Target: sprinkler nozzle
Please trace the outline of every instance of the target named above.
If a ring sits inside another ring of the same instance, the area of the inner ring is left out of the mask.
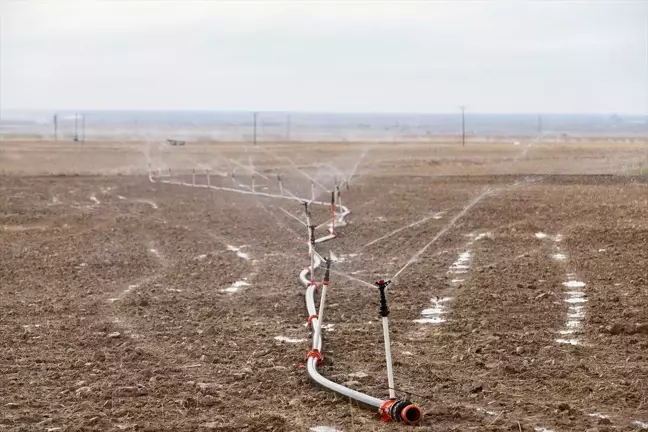
[[[330,279],[330,269],[331,263],[332,261],[330,257],[329,258],[325,258],[325,265],[326,263],[325,273],[323,278],[323,282],[328,283]]]
[[[315,243],[315,225],[309,225],[308,227],[310,231],[310,243],[314,245]]]
[[[391,283],[391,280],[385,281],[381,279],[374,284],[378,287],[380,295],[380,313],[381,317],[387,317],[389,314],[389,310],[388,306],[385,292],[385,288]]]
[[[332,191],[331,194],[331,205],[334,206],[335,204],[335,191]]]

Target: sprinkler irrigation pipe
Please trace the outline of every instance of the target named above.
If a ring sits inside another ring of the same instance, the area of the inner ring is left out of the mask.
[[[391,279],[387,281],[381,280],[375,283],[379,290],[380,298],[380,315],[382,319],[382,323],[384,339],[386,364],[387,366],[388,384],[390,399],[396,399],[393,371],[393,366],[391,356],[390,340],[388,319],[389,311],[385,291],[386,287],[391,283]]]
[[[280,174],[277,174],[277,178],[279,186],[281,196],[283,197],[284,195],[283,185],[282,181],[281,176]]]
[[[314,270],[320,266],[323,260],[315,250],[314,245],[337,237],[330,226],[328,235],[318,238],[310,238],[313,230],[309,226],[309,250],[311,250],[311,267],[305,267],[299,274],[300,281],[306,287],[305,298],[310,324],[313,330],[312,349],[307,358],[306,368],[307,374],[312,381],[319,385],[367,408],[377,410],[383,422],[399,421],[408,424],[418,424],[422,418],[422,411],[419,406],[408,400],[399,400],[392,398],[385,400],[377,398],[341,385],[330,380],[320,374],[318,367],[323,360],[321,355],[322,343],[320,319],[315,304],[315,294],[316,284],[312,282]],[[305,199],[292,196],[286,196],[217,186],[213,186],[209,185],[196,185],[196,187],[207,187],[211,189],[281,199],[297,200],[304,203]],[[350,214],[350,210],[338,201],[337,206],[340,210],[336,215],[336,226],[341,227],[346,226],[345,218]],[[169,180],[160,180],[161,183],[192,187],[191,183]],[[311,204],[327,206],[331,203],[313,200],[306,204]],[[148,178],[155,184],[155,179],[151,173]],[[390,385],[390,397],[394,390],[393,385]],[[324,314],[324,306],[321,306],[321,313]],[[310,225],[310,219],[307,224]]]
[[[317,333],[318,346],[321,346],[322,342],[322,322],[323,324],[325,305],[327,288],[329,283],[330,277],[330,270],[331,260],[330,256],[325,260],[326,264],[325,274],[323,278],[322,285],[320,300],[318,316],[318,324],[316,333]]]

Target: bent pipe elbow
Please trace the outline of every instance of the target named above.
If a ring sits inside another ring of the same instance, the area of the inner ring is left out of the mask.
[[[378,411],[386,421],[395,421],[410,425],[418,424],[422,420],[423,414],[421,408],[417,405],[408,400],[382,400],[346,387],[329,380],[320,374],[317,368],[316,358],[308,358],[307,369],[307,373],[309,378],[318,385],[339,395],[353,402],[364,408]]]

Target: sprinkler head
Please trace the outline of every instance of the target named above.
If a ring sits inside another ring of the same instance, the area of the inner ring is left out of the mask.
[[[384,318],[388,317],[389,313],[389,309],[388,306],[385,292],[385,288],[391,283],[391,280],[386,281],[380,280],[374,284],[379,288],[380,300],[380,316]]]
[[[332,261],[330,257],[329,255],[329,257],[324,259],[326,265],[325,272],[323,280],[324,282],[328,283],[330,279],[330,268]]]

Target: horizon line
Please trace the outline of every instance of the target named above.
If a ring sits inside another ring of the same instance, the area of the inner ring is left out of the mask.
[[[97,108],[92,109],[80,108],[75,109],[69,108],[8,108],[3,108],[3,114],[9,114],[13,112],[28,113],[46,113],[57,114],[61,113],[72,114],[97,113],[117,112],[152,113],[207,113],[252,114],[282,114],[286,115],[297,114],[344,115],[374,115],[378,116],[401,115],[417,116],[438,115],[461,115],[461,111],[458,106],[457,111],[432,111],[428,112],[406,111],[355,111],[279,110],[207,109],[183,108]],[[613,111],[604,112],[493,112],[471,111],[467,109],[465,115],[496,115],[519,116],[615,116],[625,116],[648,117],[648,113],[617,112]]]

